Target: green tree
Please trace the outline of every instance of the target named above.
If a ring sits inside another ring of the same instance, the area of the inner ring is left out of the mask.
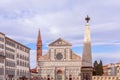
[[[95,69],[98,65],[98,63],[95,59],[94,63],[94,67]]]
[[[93,75],[99,75],[99,76],[103,75],[103,65],[101,59],[99,63],[99,65],[97,61],[94,61],[94,68]]]
[[[93,75],[97,75],[96,71],[97,69],[98,63],[95,59],[94,64]]]
[[[99,65],[100,67],[100,75],[103,75],[104,71],[103,73],[103,64],[101,60],[100,61]]]

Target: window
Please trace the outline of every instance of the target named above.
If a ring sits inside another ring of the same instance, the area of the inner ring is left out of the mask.
[[[37,50],[40,50],[40,47],[37,47]]]
[[[3,42],[4,42],[4,38],[0,37],[0,41]]]
[[[6,69],[6,74],[11,75],[15,75],[15,71],[16,70],[12,69],[8,68],[10,69]]]
[[[64,50],[64,59],[66,59],[66,50]]]
[[[19,45],[17,45],[17,49],[19,49]]]
[[[22,58],[20,53],[20,60]]]
[[[8,47],[6,47],[6,50],[13,52],[15,52],[15,50]]]
[[[11,41],[7,40],[6,39],[6,44],[10,46],[15,47],[15,43]]]
[[[6,57],[12,59],[16,58],[15,57],[14,54],[7,52],[6,53]]]
[[[29,57],[27,57],[27,61],[29,61]]]
[[[15,62],[14,61],[6,60],[6,66],[13,67],[15,67]]]
[[[60,60],[64,57],[63,56],[62,53],[58,53],[56,56],[57,59]]]
[[[0,75],[4,75],[4,68],[0,68]]]
[[[17,60],[17,65],[19,65],[19,60]]]
[[[24,52],[29,53],[29,50],[27,49],[24,50],[26,51]]]
[[[1,58],[0,63],[4,63],[4,59],[2,59]]]
[[[19,54],[17,52],[17,58],[19,58]]]
[[[4,56],[4,52],[2,51],[0,51],[0,55]]]
[[[19,70],[17,70],[17,75],[19,75]]]
[[[27,67],[29,67],[29,63],[27,63]]]
[[[0,48],[3,49],[4,49],[4,45],[2,44],[0,44]]]

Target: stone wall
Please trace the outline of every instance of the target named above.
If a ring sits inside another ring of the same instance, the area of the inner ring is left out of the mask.
[[[92,76],[92,80],[120,80],[120,76]]]

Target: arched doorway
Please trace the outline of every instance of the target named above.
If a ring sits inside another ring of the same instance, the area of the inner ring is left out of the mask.
[[[69,80],[72,80],[72,75],[69,75]]]
[[[8,75],[9,79],[10,80],[12,80],[14,76],[15,75]]]
[[[57,73],[57,80],[62,80],[62,70],[58,70]]]
[[[50,75],[48,75],[47,78],[47,80],[50,80]]]

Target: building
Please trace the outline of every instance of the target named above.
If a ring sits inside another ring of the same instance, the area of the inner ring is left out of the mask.
[[[17,42],[14,40],[8,37],[4,34],[0,32],[0,80],[14,80],[12,79],[16,80],[19,79],[23,77],[27,79],[27,78],[31,77],[29,75],[29,68],[30,58],[29,60],[30,54],[30,49],[22,44]]]
[[[104,66],[103,65],[103,69],[104,73],[103,76],[94,76],[93,75],[92,80],[120,80],[120,63],[119,62],[114,64],[112,63],[108,64]]]
[[[79,76],[81,69],[81,57],[74,53],[71,48],[72,46],[71,44],[60,38],[55,41],[49,44],[49,49],[47,53],[46,54],[46,55],[40,57],[38,62],[39,64],[38,63],[39,68],[38,66],[38,71],[41,77],[41,79],[46,78],[47,80],[47,78],[55,80],[55,79],[58,80],[55,78],[61,78],[59,79],[64,80],[69,78],[73,78],[77,79],[75,78],[79,79],[81,77]],[[65,75],[67,76],[64,76]]]
[[[111,63],[107,65],[103,66],[103,68],[104,74],[102,75],[107,76],[120,76],[120,62],[116,63]]]
[[[116,76],[120,76],[120,62],[119,62],[115,64],[116,68]]]
[[[116,69],[115,64],[111,63],[109,64],[108,65],[108,69],[107,67],[108,71],[108,75],[111,76],[116,76]]]
[[[40,80],[38,73],[36,70],[38,69],[36,68],[32,69],[30,71],[30,78],[31,76],[30,80]]]
[[[4,51],[5,47],[5,43],[4,34],[2,33],[0,33],[0,80],[4,80],[5,78],[5,49]]]
[[[103,76],[108,76],[108,65],[104,65],[103,68]]]
[[[87,22],[85,31],[84,42],[84,46],[82,58],[78,55],[72,51],[72,44],[68,42],[61,38],[59,38],[48,45],[48,52],[44,55],[42,55],[42,41],[40,33],[40,30],[38,33],[37,46],[36,44],[37,49],[36,54],[37,54],[36,59],[37,57],[37,67],[38,75],[40,76],[41,80],[81,80],[79,79],[83,80],[83,79],[86,80],[92,80],[92,60],[90,38],[90,31],[88,21],[89,23],[90,18],[87,16],[86,20]],[[81,68],[82,66],[82,70],[81,72]],[[81,78],[82,75],[82,79]]]

